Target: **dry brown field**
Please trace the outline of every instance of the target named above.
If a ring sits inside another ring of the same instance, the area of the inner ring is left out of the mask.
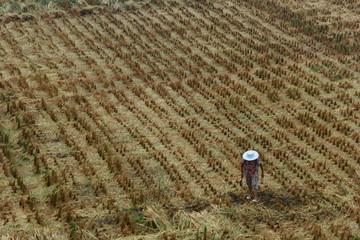
[[[127,2],[116,5],[106,4],[84,8],[60,9],[21,13],[1,13],[0,20],[0,239],[282,239],[358,239],[360,235],[360,112],[360,5],[359,1],[232,0],[212,1],[178,0],[170,1],[152,0]],[[239,185],[241,156],[248,148],[259,151],[265,173],[264,179],[260,179],[259,200],[257,204],[246,200],[247,188]]]

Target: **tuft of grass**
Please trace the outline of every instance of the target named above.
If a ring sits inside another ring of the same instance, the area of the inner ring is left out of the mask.
[[[2,142],[6,144],[9,144],[10,140],[10,131],[6,131],[3,127],[1,129],[0,127],[0,132],[1,140],[0,138],[1,142]]]
[[[318,64],[314,64],[316,63],[310,65],[310,69],[314,72],[318,72],[322,70],[323,68],[323,66]]]
[[[17,128],[20,129],[21,127],[21,120],[19,116],[17,114],[16,116]]]
[[[30,193],[27,200],[27,204],[28,203],[31,210],[33,211],[34,207],[35,207],[36,201],[35,197],[31,194]]]
[[[51,1],[52,0],[36,0],[36,2],[41,4],[44,5],[48,5]]]
[[[23,143],[23,147],[25,150],[26,152],[29,145],[30,140],[26,138],[27,139],[24,139]]]
[[[50,201],[53,206],[56,206],[57,202],[57,196],[58,194],[57,187],[55,187],[52,192],[50,197]]]
[[[158,176],[158,186],[157,197],[159,201],[160,198],[161,190],[161,186],[162,174],[159,178]]]
[[[200,238],[199,229],[197,227],[196,237],[195,238],[196,240],[200,240]]]
[[[0,103],[4,102],[6,99],[6,98],[5,94],[1,93],[0,94]]]
[[[23,193],[27,193],[28,190],[26,186],[23,181],[23,178],[19,176],[18,175],[17,182],[17,183],[20,188],[23,192]]]
[[[333,82],[334,82],[342,80],[342,78],[341,74],[336,74],[329,80]]]
[[[203,240],[207,240],[207,228],[208,227],[204,226],[203,239]]]
[[[20,4],[15,1],[11,2],[10,6],[11,4],[11,10],[13,11],[17,11],[21,9],[20,5],[18,5]]]
[[[74,222],[72,222],[71,226],[70,239],[75,239],[76,237],[76,230],[77,224]]]
[[[64,9],[71,9],[72,7],[76,2],[76,0],[54,0],[55,3],[60,7]]]

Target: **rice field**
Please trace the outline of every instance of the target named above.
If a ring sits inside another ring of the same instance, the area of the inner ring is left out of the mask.
[[[359,117],[360,101],[360,4],[356,1],[235,0],[213,1],[178,0],[170,1],[152,0],[126,2],[115,8],[104,4],[91,7],[22,14],[2,14],[0,24],[0,233],[1,239],[266,239],[357,239],[360,235],[360,121]],[[260,179],[259,202],[255,204],[246,199],[247,186],[240,186],[242,153],[250,149],[258,150],[265,172],[265,179]]]

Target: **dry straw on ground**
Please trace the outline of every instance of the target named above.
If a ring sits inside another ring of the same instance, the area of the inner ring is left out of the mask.
[[[138,1],[112,4],[83,2],[71,6],[57,5],[47,10],[42,6],[25,14],[15,11],[1,15],[0,36],[0,178],[0,234],[2,239],[262,239],[353,239],[360,233],[359,192],[359,108],[360,104],[359,73],[359,3],[352,1],[312,2],[280,1],[204,1]],[[248,149],[258,149],[265,169],[265,179],[261,179],[258,205],[246,200],[247,188],[239,186],[241,154]]]

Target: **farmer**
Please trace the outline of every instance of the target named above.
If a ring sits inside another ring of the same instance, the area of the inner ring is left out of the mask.
[[[258,168],[260,165],[262,172],[262,178],[264,178],[264,171],[260,159],[258,159],[259,155],[258,151],[250,150],[244,153],[242,157],[243,157],[241,168],[242,173],[241,178],[241,182],[245,173],[246,178],[246,182],[249,188],[249,194],[246,199],[251,199],[253,195],[254,197],[252,201],[256,203],[258,198],[257,194],[258,190],[259,183],[258,182]]]

